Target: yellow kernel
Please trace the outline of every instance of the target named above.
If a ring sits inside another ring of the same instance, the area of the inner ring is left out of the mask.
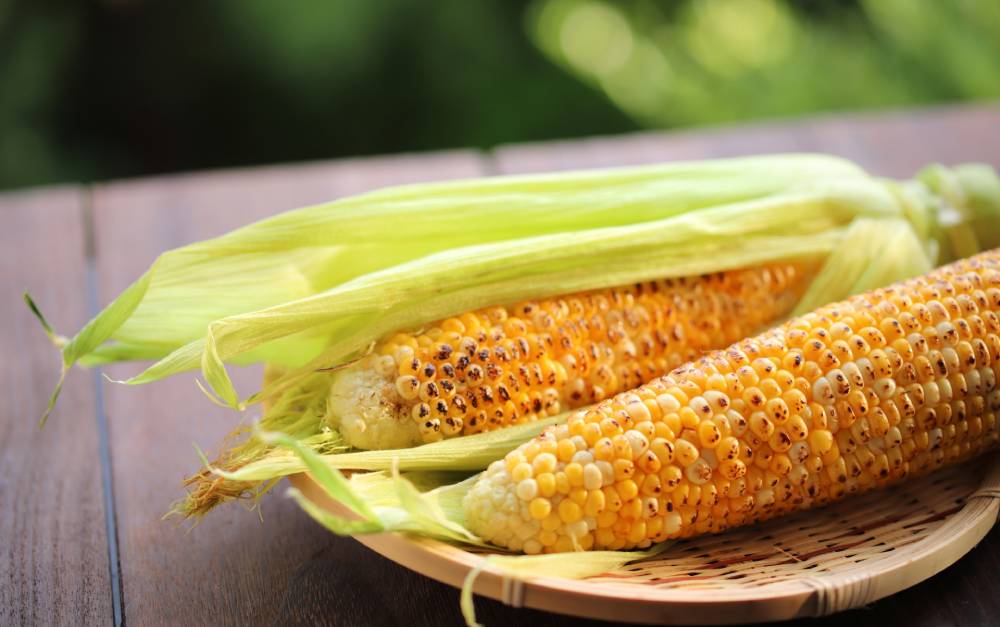
[[[618,481],[629,478],[634,474],[635,468],[632,461],[625,459],[617,459],[612,463],[615,479]]]
[[[571,487],[579,487],[583,486],[583,468],[581,464],[573,462],[569,464],[565,467],[564,471]]]
[[[541,525],[544,530],[548,530],[553,531],[557,530],[562,524],[562,522],[556,512],[551,512],[546,518],[541,521]]]
[[[555,487],[557,492],[561,494],[567,494],[571,491],[571,487],[565,472],[559,472],[555,474]]]
[[[559,519],[564,523],[572,523],[581,519],[583,514],[579,505],[575,502],[569,499],[564,499],[559,503],[558,510]]]
[[[559,461],[565,462],[569,462],[577,451],[576,447],[571,440],[565,439],[560,441],[556,447],[557,449],[555,453]]]
[[[535,473],[538,474],[549,472],[553,472],[557,466],[557,458],[552,453],[539,453],[534,458],[532,464]]]
[[[620,519],[631,520],[642,518],[642,501],[638,498],[633,498],[625,502],[619,514]]]
[[[592,447],[602,436],[601,428],[600,425],[593,423],[588,423],[583,425],[581,434],[584,438],[588,446]]]
[[[737,438],[730,436],[719,441],[715,448],[715,452],[717,459],[722,460],[736,459],[739,455],[740,451],[740,443]]]
[[[553,496],[556,491],[556,479],[554,474],[550,473],[543,473],[536,476],[535,479],[538,485],[539,494],[543,497],[547,498]]]
[[[814,429],[809,435],[808,439],[811,450],[815,453],[822,454],[830,450],[833,444],[833,437],[830,431],[823,429]]]
[[[511,472],[512,479],[515,483],[530,478],[534,475],[532,465],[525,462],[523,462],[514,467],[514,468]]]
[[[541,497],[537,497],[530,502],[529,509],[532,519],[541,520],[547,517],[551,511],[551,504],[549,500]]]
[[[686,439],[678,439],[675,445],[674,457],[677,462],[684,466],[690,465],[698,458],[700,453],[697,447]]]
[[[770,466],[770,470],[777,475],[782,476],[786,475],[792,470],[792,464],[788,456],[780,452],[773,457]]]
[[[614,459],[614,448],[612,442],[609,438],[604,437],[597,441],[594,446],[594,456],[596,460],[611,461]]]
[[[737,479],[743,477],[747,471],[746,465],[738,459],[729,459],[720,463],[719,468],[722,475],[729,479]]]
[[[671,464],[662,468],[659,474],[662,483],[669,489],[671,489],[677,486],[683,477],[683,472],[678,466]]]
[[[681,428],[693,429],[697,427],[701,422],[699,417],[694,410],[687,406],[684,406],[679,413],[680,418]]]
[[[719,429],[713,422],[706,420],[701,423],[698,428],[698,435],[702,446],[706,448],[713,448],[720,440],[722,436]]]
[[[641,520],[636,520],[632,525],[629,531],[628,538],[629,542],[636,543],[642,540],[646,537],[646,523]]]
[[[523,463],[527,460],[520,451],[514,451],[509,453],[505,459],[505,464],[508,471],[509,472],[513,473],[513,471],[519,464]]]
[[[598,516],[604,510],[605,504],[605,494],[600,490],[595,490],[588,493],[584,507],[584,512],[586,516],[593,517]]]
[[[620,498],[624,501],[628,501],[636,497],[639,491],[635,482],[629,479],[625,479],[615,484],[615,488]]]

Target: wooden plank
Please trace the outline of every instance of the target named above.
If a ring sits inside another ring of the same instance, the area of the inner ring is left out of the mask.
[[[825,116],[796,120],[666,133],[643,133],[560,142],[510,145],[498,148],[493,154],[493,169],[498,173],[518,173],[585,168],[611,167],[637,164],[782,152],[824,152],[849,158],[871,172],[883,176],[908,177],[930,162],[949,164],[978,161],[1000,166],[1000,105],[965,105],[904,112],[883,112]]]
[[[181,494],[180,480],[200,467],[191,442],[213,450],[240,416],[211,405],[195,387],[193,374],[137,388],[106,386],[106,407],[110,428],[127,622],[139,624],[222,624],[276,622],[295,586],[304,585],[313,592],[311,611],[366,602],[362,586],[331,587],[321,579],[302,584],[314,570],[302,566],[322,560],[325,570],[342,569],[348,579],[356,572],[358,582],[401,568],[392,564],[374,566],[367,557],[356,559],[343,552],[354,547],[354,541],[335,538],[307,517],[277,489],[263,500],[264,520],[236,505],[219,509],[190,532],[160,517]],[[480,157],[469,151],[167,177],[114,183],[96,188],[94,212],[101,303],[119,293],[164,250],[214,235],[280,211],[392,184],[479,175]],[[237,389],[256,390],[261,371],[251,368],[236,373]],[[118,365],[107,370],[115,378],[137,372],[137,365]]]
[[[0,398],[0,587],[0,625],[52,624],[109,624],[113,617],[109,567],[93,377],[79,372],[70,373],[59,404],[44,431],[36,426],[59,374],[59,355],[20,298],[20,291],[29,291],[57,330],[69,332],[87,320],[85,241],[80,189],[65,188],[0,195],[0,327]]]

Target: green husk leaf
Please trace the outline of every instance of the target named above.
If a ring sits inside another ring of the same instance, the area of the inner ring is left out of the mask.
[[[574,233],[565,233],[445,251],[360,278],[317,295],[257,312],[219,320],[210,325],[205,344],[201,340],[176,352],[133,379],[132,383],[146,382],[201,365],[207,379],[222,399],[230,399],[233,392],[222,363],[277,339],[312,329],[338,326],[344,330],[326,352],[334,364],[358,355],[373,341],[386,333],[493,303],[631,283],[656,278],[700,274],[784,259],[818,258],[832,250],[843,234],[834,217],[841,212],[850,215],[892,215],[888,194],[880,187],[866,190],[843,187],[837,190],[815,190],[704,210],[655,222]],[[859,196],[876,189],[883,191],[860,200]]]
[[[368,520],[375,520],[375,514],[365,499],[361,498],[351,488],[348,481],[339,471],[325,463],[317,453],[297,440],[285,434],[272,432],[257,432],[257,437],[264,443],[273,445],[277,444],[294,452],[303,462],[308,472],[327,492],[330,496],[350,509],[363,519]]]
[[[395,467],[390,474],[379,472],[362,474],[348,479],[319,455],[296,440],[282,434],[259,432],[258,437],[267,442],[287,449],[301,459],[309,474],[330,498],[347,507],[357,516],[357,520],[334,515],[293,487],[287,492],[311,516],[328,529],[342,535],[349,535],[390,531],[413,533],[480,547],[489,546],[462,525],[461,498],[472,484],[474,478],[443,486],[422,493],[410,478],[402,476]],[[448,474],[438,473],[415,473],[412,477],[424,486],[440,484]],[[451,498],[443,498],[441,493],[449,493]]]
[[[401,471],[476,471],[484,469],[491,462],[504,456],[508,452],[539,434],[545,428],[565,420],[566,414],[555,417],[509,428],[449,439],[405,449],[362,451],[329,454],[320,456],[331,467],[346,470],[388,470],[394,467]],[[231,481],[244,482],[260,481],[307,471],[302,458],[274,451],[264,457],[233,471],[216,468],[211,469],[214,473]]]
[[[205,466],[201,471],[185,480],[185,484],[193,489],[184,498],[174,505],[172,512],[186,517],[203,515],[222,502],[243,498],[255,501],[272,487],[275,480],[285,475],[280,469],[284,463],[295,463],[298,472],[305,469],[299,458],[286,449],[263,442],[259,438],[243,437],[250,434],[250,427],[240,427],[232,433],[224,444],[224,452],[211,463],[201,454]],[[329,375],[325,373],[313,373],[295,385],[288,388],[268,406],[256,426],[259,430],[285,433],[321,455],[348,450],[339,433],[325,426],[324,419],[327,409],[327,392],[329,384]],[[217,474],[216,469],[224,474],[244,467],[254,462],[273,463],[273,468],[256,480],[232,480]],[[233,443],[242,438],[238,444]]]
[[[240,359],[302,365],[354,323],[347,301],[328,327],[309,320],[309,308],[283,312],[296,315],[272,321],[266,315],[241,321],[239,316],[308,298],[364,277],[444,251],[554,235],[636,225],[784,194],[853,188],[855,196],[885,196],[880,185],[851,163],[823,155],[788,155],[660,165],[614,170],[475,180],[393,188],[282,214],[213,239],[167,252],[135,283],[86,326],[62,351],[68,365],[87,357],[92,363],[136,356],[163,358],[163,362],[132,382],[153,380],[203,363],[213,369],[218,362],[206,342],[206,329],[220,319],[227,322],[214,332],[219,360]],[[231,397],[223,380],[205,375],[223,398]],[[892,202],[885,198],[868,205],[893,214]],[[250,339],[243,323],[270,329]],[[382,287],[363,281],[358,298]],[[275,345],[274,338],[298,334],[293,344]],[[545,263],[538,263],[534,271],[545,272]]]
[[[159,362],[127,382],[144,383],[200,366],[208,386],[228,405],[243,409],[224,364],[267,361],[300,368],[324,352],[322,366],[333,367],[358,355],[380,333],[498,302],[649,279],[720,270],[778,259],[820,257],[831,251],[847,224],[860,216],[907,219],[931,256],[936,245],[949,254],[998,243],[997,215],[1000,210],[1000,182],[986,166],[931,167],[916,180],[901,184],[876,180],[845,160],[816,155],[777,155],[610,170],[473,180],[392,188],[282,214],[216,238],[165,253],[130,287],[61,348],[65,366],[157,357]],[[295,382],[302,372],[292,372],[282,385]],[[950,225],[944,214],[957,216]]]
[[[851,224],[837,247],[832,251],[796,306],[793,315],[801,315],[828,303],[838,301],[849,295],[863,292],[901,280],[929,272],[936,265],[935,260],[919,240],[907,221],[900,219],[858,219]]]

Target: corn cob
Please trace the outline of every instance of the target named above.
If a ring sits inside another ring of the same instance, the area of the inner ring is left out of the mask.
[[[721,530],[818,505],[972,457],[996,445],[1000,391],[996,386],[1000,363],[1000,249],[940,269],[928,275],[833,304],[674,370],[668,375],[572,415],[564,425],[554,427],[492,464],[465,497],[464,507],[469,528],[491,543],[528,553],[645,547],[655,542]]]
[[[694,277],[671,279],[480,310],[438,322],[417,333],[398,333],[379,343],[368,357],[338,374],[332,386],[328,412],[350,444],[360,448],[396,448],[523,423],[605,399],[615,393],[632,388],[701,354],[757,331],[789,313],[813,274],[811,265],[773,264]]]

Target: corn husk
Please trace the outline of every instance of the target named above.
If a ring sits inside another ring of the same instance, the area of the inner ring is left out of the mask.
[[[392,188],[282,214],[213,239],[169,251],[70,340],[56,334],[28,300],[62,354],[63,374],[75,364],[91,365],[136,359],[158,360],[123,383],[147,383],[199,368],[211,399],[239,410],[267,400],[259,429],[285,433],[340,467],[385,468],[387,456],[348,453],[338,433],[327,428],[325,393],[332,372],[362,355],[382,335],[487,305],[654,279],[706,273],[781,260],[821,261],[822,268],[797,307],[799,311],[925,271],[939,263],[999,243],[1000,183],[991,169],[980,166],[931,167],[915,180],[898,182],[875,179],[845,160],[819,155],[778,155],[609,170],[473,180]],[[283,475],[303,468],[287,450],[247,436],[245,428],[203,472],[189,480],[195,491],[178,509],[187,515],[204,513],[217,503],[242,496],[258,496]],[[397,456],[404,468],[474,470],[518,443],[519,431],[510,431],[479,456],[437,456],[425,446]],[[282,365],[282,372],[255,393],[238,393],[225,366],[259,362]]]
[[[351,452],[331,424],[327,396],[331,373],[360,357],[384,334],[489,305],[649,280],[714,272],[781,260],[816,261],[821,268],[794,309],[797,314],[853,294],[925,272],[938,264],[1000,244],[1000,179],[986,166],[930,167],[912,181],[877,180],[845,160],[819,155],[779,155],[612,170],[486,179],[393,188],[282,214],[221,236],[164,253],[143,275],[70,339],[57,335],[28,296],[25,300],[61,353],[63,369],[45,415],[51,411],[70,367],[142,359],[156,363],[121,383],[143,385],[188,370],[201,370],[204,391],[216,402],[240,410],[263,401],[263,414],[258,424],[236,430],[219,456],[186,482],[193,489],[173,510],[185,516],[201,516],[221,502],[247,497],[257,499],[290,473],[308,472],[330,498],[349,509],[351,516],[336,516],[294,489],[288,493],[316,521],[339,535],[390,532],[422,535],[465,546],[487,548],[465,525],[461,502],[479,470],[564,417],[397,451]],[[604,551],[546,556],[492,555],[469,575],[461,594],[463,615],[474,625],[472,586],[481,568],[492,568],[509,577],[595,575],[666,549],[660,545],[643,552]],[[239,393],[228,376],[227,364],[268,363],[270,375],[261,390]]]
[[[63,366],[155,358],[156,364],[126,381],[137,385],[199,367],[210,389],[225,403],[239,409],[268,395],[239,397],[223,364],[266,361],[291,366],[336,365],[357,356],[380,335],[466,310],[499,302],[665,277],[710,272],[785,258],[825,257],[838,244],[850,222],[862,217],[906,220],[933,261],[942,248],[940,215],[946,198],[924,183],[914,182],[905,187],[876,180],[845,160],[816,155],[790,155],[672,164],[615,170],[474,180],[393,188],[282,214],[216,238],[164,253],[151,268],[70,340],[60,340]],[[964,188],[964,178],[939,168],[933,177],[956,198]],[[292,384],[286,379],[268,393]]]
[[[389,472],[381,471],[345,477],[326,459],[295,439],[283,434],[258,432],[259,438],[292,453],[326,494],[352,511],[355,517],[349,518],[335,515],[293,487],[286,491],[314,520],[329,530],[340,535],[393,532],[410,533],[455,543],[464,546],[497,550],[466,528],[461,501],[476,479],[477,474],[452,484],[450,473],[418,472],[403,476],[395,466]],[[461,591],[460,607],[468,624],[476,625],[472,593],[474,582],[483,569],[490,568],[509,578],[558,577],[577,579],[600,574],[661,553],[673,543],[666,542],[644,551],[597,551],[530,556],[499,554],[488,555],[466,578]]]

